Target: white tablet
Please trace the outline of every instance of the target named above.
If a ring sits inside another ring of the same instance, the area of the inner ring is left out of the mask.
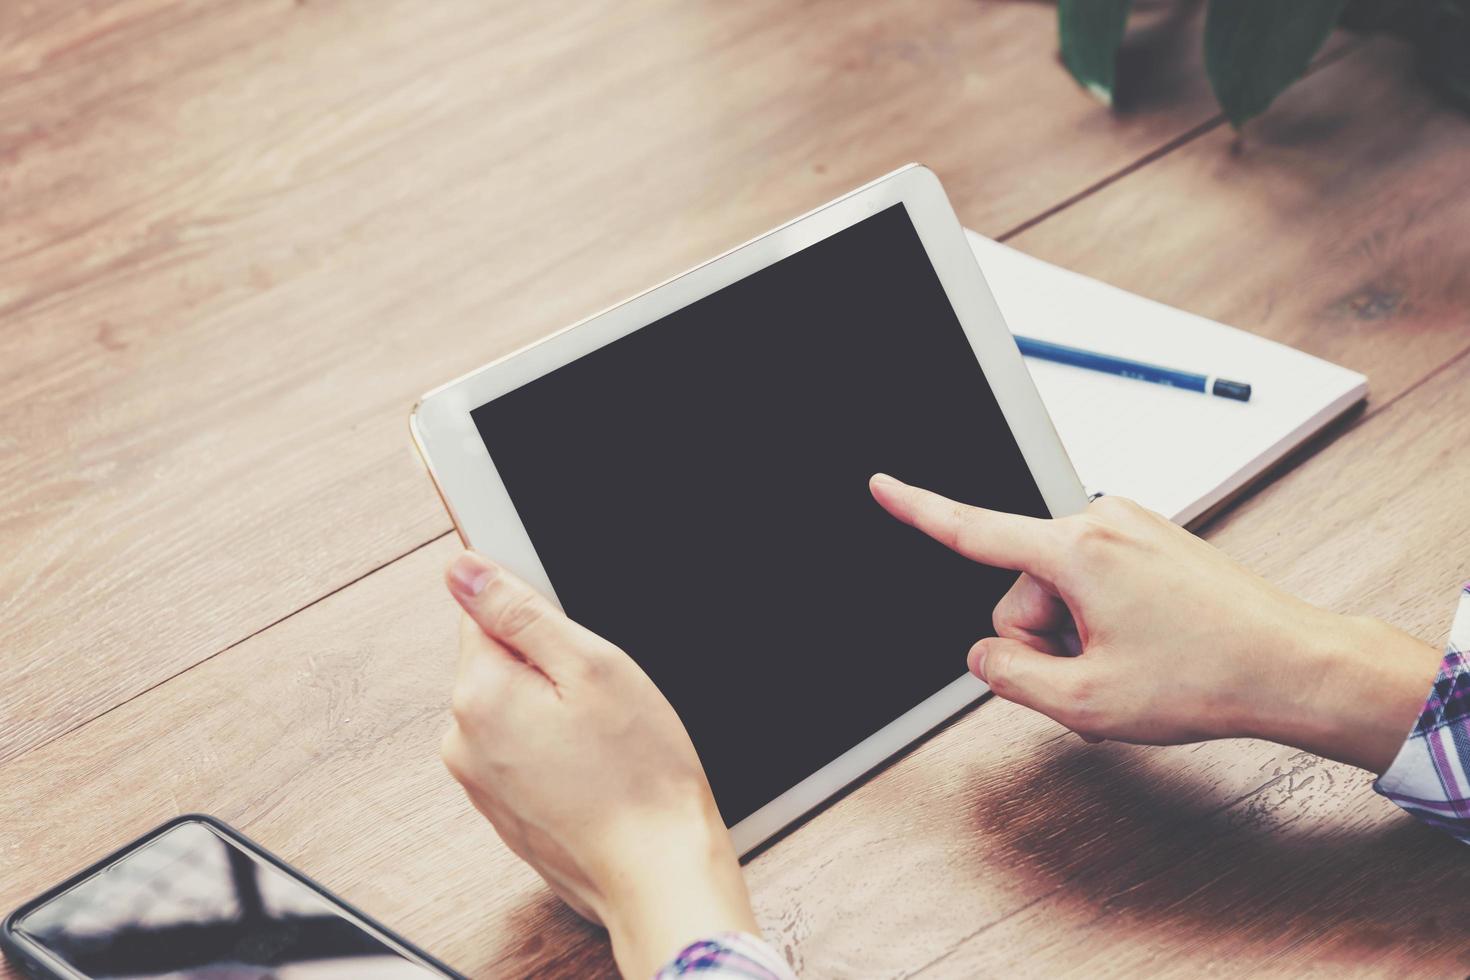
[[[1082,489],[935,175],[911,164],[676,278],[425,395],[411,417],[414,437],[464,541],[544,590],[574,619],[619,645],[642,666],[672,703],[690,732],[738,850],[743,854],[975,700],[986,689],[964,669],[968,647],[991,631],[991,612],[1015,574],[971,563],[887,516],[870,497],[867,479],[879,470],[966,502],[1036,516],[1071,514],[1086,505]]]

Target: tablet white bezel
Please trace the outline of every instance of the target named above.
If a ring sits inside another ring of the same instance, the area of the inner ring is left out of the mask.
[[[1054,517],[1077,512],[1087,504],[1084,492],[937,177],[926,168],[912,163],[660,285],[427,393],[414,408],[410,424],[414,439],[463,540],[559,601],[470,415],[471,410],[895,204],[903,203],[1044,499]],[[977,699],[987,688],[966,673],[730,828],[737,852],[746,853]]]

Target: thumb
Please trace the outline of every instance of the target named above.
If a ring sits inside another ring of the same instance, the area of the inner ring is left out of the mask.
[[[446,570],[446,582],[452,595],[485,635],[517,653],[545,673],[554,676],[572,668],[603,641],[570,620],[548,600],[507,570],[472,551],[465,551],[455,558]]]
[[[985,682],[997,696],[1040,712],[1077,732],[1078,717],[1076,691],[1084,664],[1076,658],[1055,656],[1035,649],[1018,640],[991,636],[977,642],[969,653],[968,664],[971,672]]]

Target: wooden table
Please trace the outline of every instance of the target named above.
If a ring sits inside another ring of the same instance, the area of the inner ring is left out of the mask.
[[[229,821],[474,976],[609,974],[606,940],[560,907],[468,806],[436,759],[455,647],[455,613],[438,577],[457,542],[407,439],[406,414],[416,394],[914,158],[935,168],[966,224],[1051,261],[1341,362],[1371,376],[1369,408],[1204,531],[1212,541],[1285,586],[1330,607],[1381,616],[1438,644],[1470,555],[1470,121],[1427,95],[1398,45],[1340,37],[1304,81],[1239,138],[1217,116],[1198,64],[1197,20],[1156,15],[1130,38],[1131,105],[1113,116],[1076,88],[1056,63],[1052,6],[1028,2],[780,0],[608,3],[50,0],[0,8],[0,651],[0,906],[6,907],[172,814],[203,809]],[[1470,968],[1470,857],[1373,795],[1365,774],[1267,743],[1234,742],[1172,748],[1089,747],[1039,715],[994,702],[966,715],[755,858],[746,869],[765,930],[806,976],[1465,974]]]

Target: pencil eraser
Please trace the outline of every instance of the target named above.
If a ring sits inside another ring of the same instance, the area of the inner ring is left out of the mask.
[[[1251,384],[1221,379],[1216,379],[1213,384],[1212,393],[1217,396],[1243,401],[1248,401],[1251,396]]]

